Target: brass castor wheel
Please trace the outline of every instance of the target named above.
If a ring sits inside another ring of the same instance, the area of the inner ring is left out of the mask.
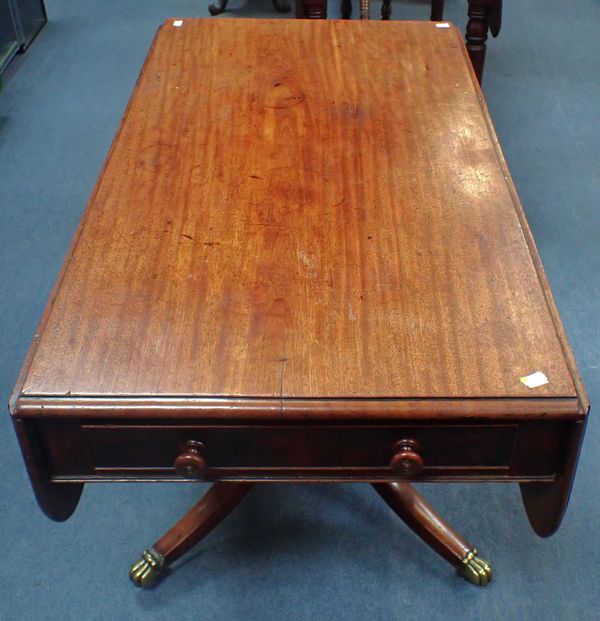
[[[493,571],[490,564],[477,556],[477,550],[472,548],[463,559],[458,568],[458,573],[468,581],[477,586],[486,586],[491,582],[493,575]]]
[[[154,550],[144,550],[141,556],[141,559],[132,565],[128,575],[130,579],[136,587],[146,588],[154,584],[159,577],[163,573],[164,567],[164,558]]]

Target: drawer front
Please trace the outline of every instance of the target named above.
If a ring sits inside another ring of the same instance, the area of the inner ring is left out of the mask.
[[[519,433],[519,425],[444,425],[376,426],[251,426],[229,427],[154,425],[125,425],[83,425],[82,432],[95,473],[143,471],[150,474],[175,476],[174,462],[190,442],[202,444],[202,457],[208,467],[203,478],[210,479],[231,476],[241,477],[332,476],[368,475],[389,477],[394,473],[389,463],[398,451],[398,442],[411,440],[423,464],[418,473],[411,473],[416,479],[469,472],[485,472],[507,473],[511,466]]]

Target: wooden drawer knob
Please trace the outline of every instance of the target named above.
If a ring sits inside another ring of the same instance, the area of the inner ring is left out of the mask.
[[[187,478],[203,478],[206,473],[208,466],[204,456],[205,447],[201,442],[193,441],[187,441],[185,450],[175,459],[174,468],[178,475]]]
[[[416,441],[408,439],[399,442],[394,446],[395,450],[390,462],[390,467],[394,473],[401,477],[410,477],[415,475],[420,471],[424,464],[423,458],[418,452],[419,445]]]

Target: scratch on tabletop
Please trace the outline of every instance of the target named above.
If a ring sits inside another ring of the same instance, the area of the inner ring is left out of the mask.
[[[115,232],[126,244],[129,248],[132,248],[131,244],[128,238],[122,233],[117,229],[115,227]]]
[[[357,321],[358,317],[354,314],[351,303],[348,303],[348,318],[352,321]]]
[[[280,383],[279,389],[280,391],[280,413],[283,417],[284,412],[283,409],[283,382],[284,378],[285,364],[288,359],[283,356],[283,353],[279,359],[280,364],[281,362]]]
[[[329,276],[328,284],[332,291],[334,291],[334,286],[332,273],[331,269],[328,270]]]

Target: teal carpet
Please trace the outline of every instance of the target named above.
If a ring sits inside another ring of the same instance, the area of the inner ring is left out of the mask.
[[[204,619],[216,621],[329,620],[580,620],[600,620],[600,522],[599,467],[600,428],[593,410],[568,513],[560,531],[548,541],[537,538],[527,523],[516,485],[422,485],[433,505],[495,565],[495,581],[486,589],[476,589],[459,579],[390,512],[369,486],[266,486],[253,490],[238,510],[153,591],[137,591],[127,580],[128,565],[197,498],[202,485],[88,485],[76,514],[62,525],[47,520],[35,503],[7,413],[0,417],[0,532],[4,536],[0,572],[0,621]],[[15,59],[5,75],[0,101],[0,396],[5,404],[70,240],[103,161],[156,28],[168,16],[208,16],[206,0],[46,0],[50,22],[25,54]],[[599,353],[600,349],[600,78],[600,3],[596,0],[506,0],[503,32],[489,46],[483,89],[543,260],[593,405],[600,403]],[[227,16],[279,17],[268,0],[232,0]],[[429,10],[426,2],[394,2],[394,18],[426,18]],[[465,28],[466,0],[447,0],[447,18]],[[337,7],[330,7],[330,17],[339,16]]]

